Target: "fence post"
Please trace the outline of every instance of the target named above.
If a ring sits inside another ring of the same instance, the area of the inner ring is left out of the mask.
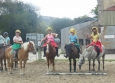
[[[41,60],[41,43],[42,42],[38,41],[38,60]]]

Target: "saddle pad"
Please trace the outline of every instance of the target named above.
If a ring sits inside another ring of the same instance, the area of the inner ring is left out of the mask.
[[[10,54],[13,55],[14,53],[13,49],[12,51],[11,49]]]

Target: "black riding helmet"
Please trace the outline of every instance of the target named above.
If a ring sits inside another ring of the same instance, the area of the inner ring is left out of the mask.
[[[3,35],[4,37],[8,36],[8,32],[4,32]]]

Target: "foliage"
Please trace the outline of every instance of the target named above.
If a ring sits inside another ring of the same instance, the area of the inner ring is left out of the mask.
[[[91,13],[96,16],[95,17],[99,16],[98,15],[98,6],[95,7],[95,8],[91,10]]]
[[[87,18],[89,17],[86,15],[80,17],[73,19],[75,20],[72,20],[68,18],[60,18],[56,19],[52,22],[50,26],[53,28],[54,32],[58,33],[60,39],[61,37],[61,29],[62,29],[66,27],[71,26],[77,24],[81,22]]]
[[[60,39],[61,37],[61,29],[65,28],[66,27],[70,26],[74,24],[73,20],[72,20],[68,18],[61,18],[63,19],[59,18],[55,20],[51,23],[50,27],[51,26],[53,28],[54,32],[56,32],[59,36]]]
[[[37,11],[39,11],[39,8],[34,7],[33,5],[27,4],[24,3],[19,1],[15,1],[15,2],[10,0],[9,2],[9,0],[4,2],[2,1],[0,1],[0,12],[1,10],[0,15],[0,31],[2,32],[6,31],[8,32],[11,39],[11,41],[14,35],[15,35],[15,31],[16,29],[20,29],[22,33],[21,35],[24,41],[25,41],[26,37],[26,33],[33,32],[35,33],[36,32],[40,33],[43,32],[42,27],[46,26],[42,23],[41,23],[40,19],[41,20],[38,16],[36,12]]]

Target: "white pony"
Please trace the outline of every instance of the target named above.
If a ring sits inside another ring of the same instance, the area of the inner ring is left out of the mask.
[[[105,48],[102,44],[102,51],[99,56],[100,57],[95,57],[97,56],[97,52],[95,50],[94,46],[90,46],[84,50],[83,54],[81,55],[80,56],[78,66],[79,64],[79,68],[81,71],[81,66],[85,63],[85,59],[88,58],[89,64],[89,71],[90,73],[91,60],[92,58],[93,62],[93,71],[95,71],[95,59],[97,59],[98,63],[98,72],[100,69],[100,59],[102,56],[103,65],[103,69],[104,71],[104,66],[105,52]]]

